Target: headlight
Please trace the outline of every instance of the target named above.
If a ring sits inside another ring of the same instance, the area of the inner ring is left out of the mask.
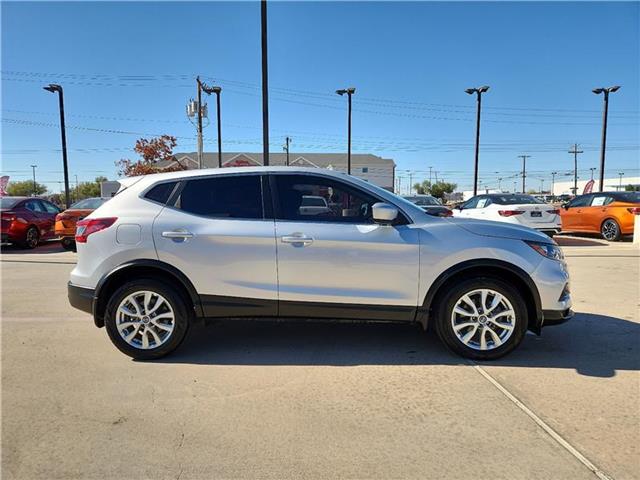
[[[558,245],[552,244],[543,243],[527,241],[526,243],[535,250],[542,255],[546,257],[551,259],[560,261],[564,260],[564,256],[562,251]]]

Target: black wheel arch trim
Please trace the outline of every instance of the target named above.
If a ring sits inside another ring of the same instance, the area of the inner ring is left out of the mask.
[[[427,328],[429,321],[433,302],[441,287],[452,277],[466,270],[482,267],[503,269],[517,276],[526,286],[531,294],[534,302],[535,312],[535,318],[529,318],[529,330],[539,335],[541,331],[543,320],[543,313],[540,296],[537,287],[529,274],[519,267],[508,262],[495,259],[474,259],[459,263],[451,267],[440,274],[430,287],[425,297],[422,307],[418,308],[416,320],[422,324],[424,328]]]
[[[185,274],[175,267],[167,263],[158,260],[150,259],[140,259],[123,263],[104,274],[96,286],[93,307],[94,322],[100,327],[104,326],[104,321],[98,309],[100,302],[106,300],[101,298],[101,292],[114,275],[126,269],[143,267],[161,270],[170,275],[180,282],[187,292],[193,305],[193,311],[196,317],[201,318],[204,314],[200,298],[194,286]]]

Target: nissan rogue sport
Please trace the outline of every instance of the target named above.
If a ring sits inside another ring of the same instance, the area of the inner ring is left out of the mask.
[[[104,327],[117,349],[136,359],[157,359],[179,347],[193,322],[205,318],[272,317],[286,318],[409,322],[434,329],[447,347],[463,356],[475,359],[495,359],[511,351],[521,342],[527,330],[540,334],[542,326],[562,322],[572,316],[568,274],[562,251],[552,239],[527,227],[487,221],[429,216],[419,207],[385,190],[351,176],[326,170],[285,167],[245,167],[157,174],[123,179],[118,194],[77,224],[76,241],[79,258],[68,283],[69,300],[74,307],[92,313],[96,327]],[[325,207],[311,211],[303,205],[308,198],[323,198]]]

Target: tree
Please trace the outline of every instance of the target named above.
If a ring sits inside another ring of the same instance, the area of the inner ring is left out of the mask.
[[[630,184],[625,186],[625,191],[640,191],[640,186]]]
[[[449,194],[453,192],[457,188],[457,184],[453,183],[445,182],[438,182],[430,186],[430,194],[435,197],[440,199],[444,199],[445,194]]]
[[[174,136],[166,135],[150,139],[142,138],[136,141],[134,151],[140,155],[141,159],[135,162],[128,159],[122,159],[114,163],[119,169],[118,174],[122,176],[136,176],[162,172],[167,172],[185,170],[185,166],[179,163],[169,167],[163,168],[158,167],[158,163],[163,161],[174,160],[173,153],[173,148],[177,145],[177,141]]]
[[[99,197],[101,193],[100,183],[107,180],[107,178],[103,176],[97,176],[93,182],[79,182],[77,189],[76,201],[86,198],[95,197]]]
[[[416,192],[417,194],[421,195],[426,194],[430,194],[432,186],[430,181],[426,180],[421,183],[418,183],[414,184],[413,188]]]
[[[7,194],[10,196],[30,196],[34,194],[41,195],[47,192],[47,188],[44,184],[35,183],[35,193],[34,190],[34,182],[31,180],[26,180],[24,181],[10,182],[7,188]]]

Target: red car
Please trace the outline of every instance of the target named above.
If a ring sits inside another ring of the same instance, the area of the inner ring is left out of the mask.
[[[0,231],[2,243],[15,243],[27,248],[35,248],[41,240],[55,238],[55,217],[60,211],[56,206],[47,200],[31,197],[0,197],[0,204],[1,227]]]

